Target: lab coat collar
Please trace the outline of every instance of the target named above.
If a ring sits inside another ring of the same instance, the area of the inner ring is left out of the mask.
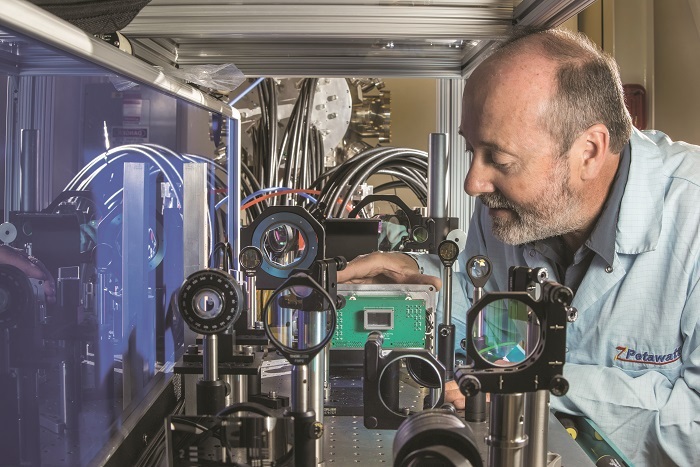
[[[652,251],[656,248],[662,227],[664,195],[667,175],[663,171],[663,162],[662,155],[656,145],[640,131],[634,129],[630,142],[631,146],[631,164],[627,183],[620,207],[616,236],[616,253],[621,254],[636,254]]]

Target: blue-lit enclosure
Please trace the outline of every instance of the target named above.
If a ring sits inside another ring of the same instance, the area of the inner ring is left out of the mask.
[[[1,199],[0,266],[0,465],[122,465],[149,446],[149,437],[163,425],[163,413],[177,413],[182,402],[180,381],[171,368],[194,337],[184,325],[173,300],[186,275],[206,265],[211,246],[227,235],[226,168],[214,160],[217,153],[224,153],[225,134],[210,132],[209,122],[229,119],[234,111],[222,104],[66,24],[51,23],[51,42],[32,33],[41,27],[3,16],[0,26],[0,111]]]

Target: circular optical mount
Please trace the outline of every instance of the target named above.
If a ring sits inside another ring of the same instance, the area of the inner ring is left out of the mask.
[[[270,341],[285,358],[293,365],[306,365],[330,342],[336,327],[336,306],[329,293],[310,276],[302,272],[297,272],[289,277],[270,297],[264,307],[262,317],[265,331]],[[270,323],[270,316],[274,304],[282,308],[295,310],[297,319],[297,329],[301,318],[305,321],[314,313],[324,313],[325,319],[321,320],[325,325],[325,329],[321,330],[323,335],[319,342],[308,346],[304,342],[296,345],[291,342],[284,342],[282,336],[291,323],[273,328]]]
[[[235,279],[225,271],[218,269],[204,269],[191,274],[184,282],[180,288],[178,295],[178,305],[182,316],[187,325],[195,332],[207,335],[219,333],[230,327],[240,316],[242,309],[243,295],[240,287]]]
[[[441,409],[433,409],[414,414],[402,423],[397,430],[394,438],[393,447],[394,465],[402,467],[454,466],[465,467],[482,467],[483,464],[479,453],[477,437],[471,427],[449,410]]]
[[[17,237],[17,229],[14,224],[8,222],[0,224],[0,239],[3,243],[8,244],[12,243]]]
[[[308,220],[295,212],[278,212],[263,219],[253,232],[251,245],[258,247],[262,253],[262,269],[272,276],[280,278],[287,278],[293,269],[308,269],[316,258],[318,249],[318,236]]]
[[[484,287],[486,284],[492,272],[492,266],[490,261],[486,256],[478,255],[469,259],[466,265],[467,273],[474,287]]]
[[[239,254],[239,263],[242,269],[246,272],[251,272],[258,268],[262,263],[263,257],[262,253],[258,247],[252,246],[249,246],[242,248]]]
[[[457,258],[460,252],[459,245],[455,242],[451,240],[443,240],[438,246],[437,252],[439,257],[441,261],[445,267],[451,267]]]
[[[562,303],[562,298],[571,296],[570,289],[558,284],[544,283],[547,293],[537,302],[526,292],[510,292],[486,293],[467,313],[467,336],[475,337],[479,333],[477,324],[483,317],[486,341],[478,346],[476,339],[467,339],[466,351],[473,363],[468,367],[459,367],[455,372],[455,379],[461,391],[469,393],[481,392],[503,394],[530,392],[545,389],[562,396],[569,389],[562,375],[566,352],[566,330],[568,302]],[[473,378],[478,379],[479,387],[474,384]]]
[[[438,364],[427,349],[413,349],[406,351],[398,349],[393,349],[388,352],[386,360],[383,363],[379,373],[377,388],[377,394],[378,398],[386,409],[402,417],[403,413],[395,412],[382,394],[382,388],[390,383],[384,379],[395,377],[390,369],[394,365],[398,365],[402,360],[406,368],[408,374],[416,383],[429,389],[433,389],[438,391],[438,398],[432,402],[431,410],[438,407],[444,402],[444,395],[443,391],[445,380],[445,374],[444,367]],[[400,403],[399,410],[403,410],[405,405]]]

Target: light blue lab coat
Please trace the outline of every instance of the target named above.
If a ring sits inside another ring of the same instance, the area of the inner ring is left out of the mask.
[[[590,417],[637,466],[700,465],[700,237],[700,147],[670,140],[665,134],[656,131],[640,132],[635,130],[631,139],[631,165],[617,224],[614,261],[611,269],[599,255],[595,256],[577,291],[573,304],[578,310],[578,320],[567,327],[567,356],[564,375],[572,386],[566,396],[552,399],[552,409]],[[510,266],[547,267],[552,279],[557,280],[556,267],[529,245],[517,246],[506,245],[491,236],[491,222],[486,209],[478,201],[469,229],[467,246],[459,259],[458,269],[464,272],[467,259],[477,254],[487,255],[493,263],[494,272],[486,287],[487,291],[507,291],[507,271]],[[465,333],[465,315],[473,293],[464,273],[455,275],[452,316],[457,328],[457,342]],[[425,274],[441,276],[441,268],[435,257],[422,255],[417,259]]]

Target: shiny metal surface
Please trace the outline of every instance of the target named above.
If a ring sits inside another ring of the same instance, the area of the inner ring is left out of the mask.
[[[219,379],[218,368],[218,336],[215,334],[203,336],[203,381],[215,381]]]
[[[326,353],[323,349],[313,359],[308,366],[309,368],[309,386],[308,390],[309,398],[309,407],[316,415],[316,421],[324,423],[324,415],[323,411],[325,395],[324,394],[324,385],[326,365]],[[327,333],[326,328],[327,313],[313,313],[310,318],[309,327],[309,344],[315,345],[321,342]],[[316,455],[319,463],[322,463],[325,458],[323,440],[318,438],[315,445]]]
[[[488,454],[487,458],[489,465],[501,467],[525,467],[524,460],[524,449],[529,440],[524,431],[523,415],[524,405],[524,394],[491,394],[489,429],[489,434],[485,441],[488,446]]]
[[[198,163],[186,163],[183,167],[183,273],[183,280],[193,273],[207,267],[209,251],[209,246],[206,233],[207,223],[207,169],[206,164]],[[185,326],[184,335],[184,346],[195,344],[196,334]]]
[[[23,128],[20,131],[21,136],[20,141],[20,147],[21,161],[20,165],[21,181],[21,194],[20,198],[21,202],[21,209],[24,211],[37,211],[41,208],[37,205],[37,189],[38,185],[37,174],[37,170],[39,155],[38,145],[39,146],[38,129]]]
[[[452,267],[445,267],[443,275],[444,297],[449,299],[444,300],[443,309],[443,323],[449,326],[452,324],[452,304],[451,300],[452,294],[452,284],[453,272]]]
[[[447,213],[448,177],[448,156],[447,133],[432,133],[429,135],[428,166],[428,217],[439,218],[446,217]]]
[[[376,467],[392,465],[392,446],[396,430],[374,430],[363,427],[363,415],[326,415],[324,421],[324,441],[327,466],[334,465],[342,466],[361,465],[369,467]],[[548,450],[561,456],[549,456],[553,459],[559,459],[561,466],[593,466],[589,458],[564,429],[557,419],[550,413],[548,417]],[[273,360],[264,362],[263,369],[262,383],[263,394],[273,390],[278,394],[289,394],[289,377],[291,366],[283,360]],[[480,441],[479,450],[484,463],[486,459],[488,446],[483,442],[488,434],[489,422],[484,423],[467,423],[474,431],[476,439]],[[401,392],[410,392],[415,404],[422,404],[422,397],[411,385],[401,384]],[[334,387],[338,388],[339,382],[333,381]],[[548,463],[548,467],[556,467],[557,464]],[[463,418],[463,412],[458,412],[458,417]]]
[[[39,7],[21,0],[3,0],[0,12],[0,38],[7,40],[14,46],[11,53],[0,56],[0,64],[19,73],[46,74],[97,74],[104,75],[106,71],[112,72],[178,97],[188,102],[228,116],[235,115],[234,111],[227,105],[174,78],[145,62],[125,53],[101,40],[94,38],[80,29],[56,17]],[[17,34],[40,41],[50,47],[38,46]],[[69,54],[56,53],[53,48]],[[87,65],[86,60],[98,66]]]
[[[459,228],[466,231],[468,219],[472,217],[474,197],[464,196],[463,186],[470,162],[467,157],[463,137],[454,130],[460,127],[462,106],[462,94],[465,81],[461,79],[438,79],[437,84],[437,105],[438,111],[436,131],[447,134],[447,145],[449,152],[449,167],[447,184],[449,185],[447,215],[459,219]],[[450,238],[458,243],[461,251],[466,246],[466,233],[459,242],[457,238]]]
[[[230,390],[226,397],[226,404],[229,405],[236,403],[245,402],[248,400],[248,377],[245,375],[223,375],[221,379],[227,384],[229,385]]]
[[[299,413],[303,413],[309,410],[308,395],[308,377],[309,373],[308,369],[308,365],[298,365],[293,367],[292,366],[291,375],[291,406],[293,411]]]
[[[256,289],[256,275],[245,276],[246,285],[245,292],[246,292],[247,320],[247,329],[255,329],[255,324],[257,320],[257,311],[258,309]]]
[[[241,226],[240,204],[241,198],[241,144],[240,140],[241,128],[241,121],[237,111],[234,110],[236,114],[233,118],[229,118],[227,122],[226,153],[227,157],[227,194],[228,198],[227,207],[227,232],[228,240],[232,248],[233,260],[232,269],[239,269],[238,260],[238,256],[241,248],[239,234]]]
[[[541,390],[536,392],[526,394],[525,405],[525,430],[529,441],[525,451],[525,465],[535,467],[543,467],[547,465],[547,445],[548,433],[549,395],[549,391],[545,390]]]
[[[147,261],[142,253],[146,251],[145,234],[148,223],[146,210],[147,196],[147,178],[145,164],[133,162],[124,163],[122,246],[123,308],[121,327],[123,383],[123,408],[127,408],[146,383],[144,377],[154,371],[154,362],[142,360],[150,355],[150,344],[155,341],[149,338],[147,330],[155,329],[155,313],[147,306]],[[143,333],[137,337],[136,333]]]
[[[232,63],[248,76],[307,77],[384,77],[397,76],[459,78],[467,75],[471,66],[493,42],[505,36],[514,22],[546,25],[557,25],[587,6],[593,0],[543,1],[514,2],[509,0],[444,0],[425,2],[379,0],[367,2],[358,0],[289,2],[274,0],[244,0],[234,3],[223,0],[212,0],[196,3],[189,0],[152,0],[123,31],[133,44],[136,55],[154,63],[168,62],[184,67],[203,64]]]
[[[206,267],[209,250],[206,232],[207,226],[207,165],[202,163],[188,163],[183,166],[183,242],[184,276],[186,277],[193,273]]]

